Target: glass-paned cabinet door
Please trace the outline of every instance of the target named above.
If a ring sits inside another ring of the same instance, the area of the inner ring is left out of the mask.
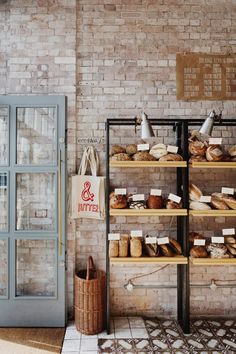
[[[57,111],[56,107],[18,107],[16,112],[17,120],[17,151],[16,162],[20,165],[56,165],[57,139]]]
[[[17,211],[16,216],[16,230],[34,230],[55,231],[55,226],[56,222],[55,218],[56,214],[56,177],[54,173],[17,173],[16,178],[16,194],[17,200],[16,207]]]
[[[0,298],[2,297],[6,297],[7,295],[7,287],[8,269],[8,263],[7,258],[8,260],[8,254],[7,239],[1,239],[0,237]]]
[[[6,173],[0,173],[0,232],[5,231],[7,231],[8,227],[8,174]]]
[[[8,145],[9,133],[8,135],[9,127],[9,109],[8,107],[0,106],[0,166],[4,166],[8,164]]]

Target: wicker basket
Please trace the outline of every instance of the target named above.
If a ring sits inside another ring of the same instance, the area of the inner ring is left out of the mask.
[[[105,272],[97,270],[96,269],[93,262],[93,258],[90,256],[87,262],[87,269],[79,271],[77,275],[75,275],[75,323],[77,330],[85,334],[90,335],[96,334],[102,332],[104,328],[105,312],[105,296],[106,280],[106,276]]]

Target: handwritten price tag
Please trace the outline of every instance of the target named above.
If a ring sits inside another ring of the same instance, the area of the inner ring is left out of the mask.
[[[157,241],[158,245],[167,244],[169,243],[169,237],[161,237],[163,238],[158,238]]]
[[[168,199],[173,201],[177,203],[180,203],[181,199],[182,198],[172,193],[170,193],[168,197]]]
[[[232,195],[234,195],[234,188],[232,188],[222,187],[221,193]]]
[[[230,228],[228,229],[223,229],[222,232],[224,236],[231,235],[235,235],[235,228]]]
[[[224,237],[212,237],[211,240],[212,243],[224,243]]]
[[[145,199],[145,198],[144,194],[135,194],[137,195],[133,195],[132,200],[135,201],[144,201]]]
[[[157,240],[156,237],[146,237],[145,239],[145,243],[148,244],[156,244]]]
[[[157,196],[161,196],[162,194],[162,190],[160,189],[151,189],[150,194],[150,195]]]
[[[202,239],[197,239],[195,240],[194,241],[194,246],[205,246],[206,242],[206,240]]]
[[[115,241],[118,240],[116,241],[120,240],[120,234],[119,233],[115,234],[117,233],[109,233],[108,236],[108,240],[111,241]]]
[[[149,150],[149,144],[138,144],[137,146],[137,150],[140,151],[145,151]]]
[[[199,200],[199,202],[210,203],[211,201],[211,196],[201,196]]]
[[[222,138],[210,138],[209,141],[209,145],[221,145],[222,143]]]
[[[127,193],[126,188],[118,188],[120,189],[116,188],[114,192],[116,196],[117,195],[126,195]]]
[[[176,146],[168,145],[167,148],[167,152],[173,153],[177,153],[178,151],[178,147]]]
[[[143,231],[141,230],[132,230],[131,233],[131,237],[142,237],[143,235]]]

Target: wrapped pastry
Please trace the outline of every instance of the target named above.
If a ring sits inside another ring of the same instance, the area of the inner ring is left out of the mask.
[[[182,251],[181,246],[177,240],[173,239],[169,239],[169,245],[173,252],[178,255],[182,255]]]
[[[113,192],[111,193],[110,194],[110,208],[115,209],[123,209],[127,207],[127,200],[125,195],[115,195],[115,193]]]
[[[119,243],[119,257],[126,257],[128,256],[129,242],[129,235],[125,234],[122,234],[120,240],[118,241]]]
[[[126,151],[126,149],[118,145],[113,145],[111,148],[111,155],[119,154],[121,153],[125,153]]]
[[[168,244],[162,244],[164,245],[159,245],[161,252],[162,255],[168,257],[174,257],[175,254],[174,253],[171,248]]]
[[[166,204],[166,208],[169,209],[181,209],[182,207],[182,201],[180,201],[180,203],[175,202],[171,200],[167,200]]]
[[[236,239],[234,237],[230,236],[226,236],[225,239],[225,244],[236,244]]]
[[[193,210],[211,210],[211,208],[208,204],[201,202],[195,201],[191,201],[189,205],[190,209]]]
[[[194,156],[195,155],[191,156],[190,160],[189,161],[190,163],[195,162],[207,162],[207,159],[203,156],[196,156],[198,155]]]
[[[137,153],[137,145],[135,144],[130,144],[126,146],[126,152],[127,154],[132,156],[133,155],[136,153]]]
[[[130,253],[131,257],[141,257],[142,255],[142,242],[141,238],[131,238],[130,243]]]
[[[157,159],[161,158],[161,157],[166,155],[168,154],[167,149],[165,144],[157,144],[155,145],[151,148],[151,149],[149,153]]]
[[[111,258],[118,257],[119,253],[119,241],[117,241],[111,240],[113,241],[109,241],[109,257]]]
[[[215,209],[222,210],[228,210],[229,208],[225,202],[221,199],[215,195],[214,194],[216,193],[213,193],[211,197],[211,204]]]
[[[146,206],[144,201],[132,201],[130,202],[129,203],[129,208],[132,209],[146,209]]]
[[[202,194],[201,190],[194,184],[190,184],[189,187],[189,196],[190,200],[195,201],[199,201],[200,197],[201,199]]]
[[[183,161],[183,157],[181,155],[177,154],[168,153],[167,155],[163,156],[158,160],[160,161]]]
[[[222,161],[223,157],[223,153],[222,148],[218,145],[212,145],[208,147],[206,153],[206,159],[211,162],[215,162]]]
[[[194,258],[207,258],[208,256],[208,254],[206,248],[203,246],[193,246],[190,250],[190,256]]]
[[[203,142],[199,141],[195,140],[197,141],[191,141],[189,144],[189,151],[191,154],[192,155],[205,156],[207,148],[207,145]]]
[[[164,201],[162,197],[162,196],[149,195],[149,196],[146,203],[148,208],[151,209],[160,209],[164,207]]]
[[[232,146],[228,151],[228,152],[231,157],[236,157],[236,145]]]
[[[213,243],[207,246],[207,251],[210,252],[210,257],[213,258],[225,258],[223,257],[227,252],[227,247],[223,244],[213,244]]]
[[[133,159],[136,161],[156,161],[155,157],[151,155],[146,151],[140,151],[142,152],[138,152],[133,155]]]
[[[112,161],[131,161],[132,159],[128,154],[124,153],[117,153],[119,154],[114,154],[111,158]]]

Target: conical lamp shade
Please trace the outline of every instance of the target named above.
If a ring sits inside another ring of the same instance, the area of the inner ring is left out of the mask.
[[[202,125],[199,131],[199,133],[202,133],[200,134],[211,136],[214,124],[214,121],[215,113],[213,110],[206,119],[205,121]]]
[[[141,138],[144,139],[150,138],[155,136],[154,132],[150,123],[148,119],[146,114],[144,113],[142,114],[141,129]]]

